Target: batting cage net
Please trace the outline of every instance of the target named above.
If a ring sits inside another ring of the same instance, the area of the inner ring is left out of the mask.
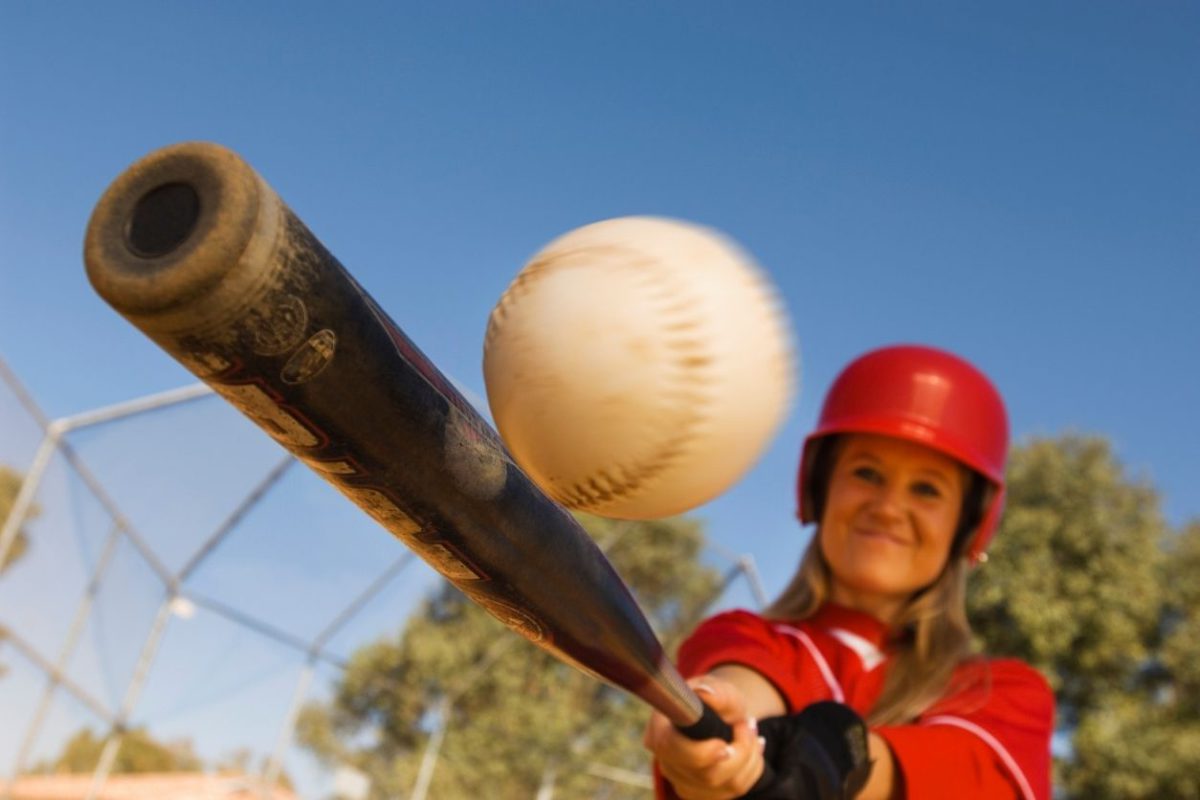
[[[0,798],[365,798],[568,797],[645,798],[652,796],[648,765],[637,741],[647,710],[626,696],[556,663],[469,604],[423,562],[201,384],[63,418],[49,419],[4,362],[0,362]],[[705,543],[697,525],[686,521],[650,525],[595,520],[588,526],[630,582],[668,646],[708,608],[764,604],[752,561]]]

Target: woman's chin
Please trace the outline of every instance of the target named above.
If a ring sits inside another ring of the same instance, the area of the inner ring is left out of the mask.
[[[868,564],[859,565],[851,574],[835,579],[839,585],[832,595],[835,602],[864,610],[880,607],[891,607],[902,603],[916,590],[897,581],[893,570],[871,569]]]

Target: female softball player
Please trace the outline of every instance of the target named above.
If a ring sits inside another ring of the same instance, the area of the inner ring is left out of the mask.
[[[679,651],[680,667],[709,704],[735,727],[734,742],[690,742],[657,713],[649,722],[644,742],[655,758],[659,797],[687,800],[881,798],[1015,798],[1049,800],[1054,698],[1044,678],[1020,661],[987,658],[972,652],[964,588],[970,569],[984,561],[1003,506],[1008,427],[1003,401],[989,380],[973,366],[952,354],[926,347],[898,346],[873,351],[850,363],[827,394],[816,430],[805,441],[798,475],[798,516],[819,525],[790,585],[762,615],[739,610],[720,614],[702,623]]]

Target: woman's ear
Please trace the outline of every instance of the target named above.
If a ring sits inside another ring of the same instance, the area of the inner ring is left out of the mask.
[[[812,458],[811,473],[807,494],[807,501],[811,506],[811,518],[820,528],[825,508],[825,503],[837,457],[843,449],[843,437],[839,435],[830,435],[821,440]]]
[[[969,474],[965,489],[957,527],[951,549],[950,558],[956,558],[968,552],[971,544],[978,532],[986,510],[995,493],[995,489],[990,482],[980,474],[972,470],[967,470]]]

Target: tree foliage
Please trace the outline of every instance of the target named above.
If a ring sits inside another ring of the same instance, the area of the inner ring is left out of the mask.
[[[324,761],[350,764],[372,778],[372,797],[406,797],[416,782],[423,754],[436,727],[440,708],[445,710],[445,732],[428,796],[439,798],[530,798],[553,776],[557,797],[646,797],[646,790],[600,780],[588,772],[593,764],[645,774],[647,759],[639,743],[647,709],[629,696],[564,665],[510,632],[452,587],[446,586],[429,598],[400,635],[364,647],[354,655],[331,703],[309,705],[300,717],[299,741]],[[705,540],[698,523],[685,520],[631,523],[588,518],[585,523],[629,585],[668,646],[689,629],[717,591],[720,576],[697,561]]]
[[[1015,449],[1010,460],[1008,509],[987,563],[973,578],[969,603],[972,622],[991,653],[1018,656],[1042,670],[1057,692],[1060,729],[1071,743],[1059,761],[1057,779],[1066,797],[1094,800],[1149,797],[1200,797],[1200,527],[1197,523],[1175,536],[1163,521],[1156,492],[1146,483],[1128,477],[1105,439],[1072,435],[1032,441]]]
[[[8,519],[20,490],[24,477],[18,472],[7,466],[0,465],[0,530]],[[29,545],[29,536],[22,526],[18,531],[7,552],[0,555],[0,575],[26,553]],[[35,517],[40,512],[35,504],[27,509],[26,521]],[[4,676],[8,669],[0,662],[0,679]],[[5,638],[4,628],[0,625],[0,642]]]
[[[23,481],[23,476],[18,472],[7,466],[0,465],[0,528],[4,525],[14,505]],[[11,546],[0,562],[0,574],[19,559],[27,551],[29,540],[27,532],[23,528],[18,530],[16,538]],[[30,508],[26,516],[26,521],[38,515],[38,510],[36,506]]]
[[[193,750],[191,741],[161,742],[155,739],[144,729],[138,728],[125,733],[112,768],[112,773],[140,773],[200,771],[203,765]],[[67,741],[58,757],[52,762],[40,765],[34,770],[40,772],[65,773],[90,773],[97,767],[107,737],[94,735],[90,729],[84,728]]]
[[[1075,754],[1063,772],[1072,796],[1083,798],[1200,797],[1200,590],[1200,522],[1194,522],[1168,540],[1160,572],[1163,595],[1160,624],[1152,641],[1150,657],[1126,692],[1110,692],[1096,708],[1082,718],[1073,740]]]
[[[990,653],[1020,657],[1044,672],[1057,692],[1059,714],[1055,797],[1097,800],[1154,797],[1200,797],[1200,520],[1173,532],[1163,519],[1157,494],[1147,481],[1130,478],[1104,438],[1069,435],[1032,440],[1014,449],[1010,459],[1007,513],[986,565],[973,574],[969,598],[972,623]],[[596,780],[586,773],[594,763],[644,772],[646,759],[638,743],[646,712],[639,703],[564,666],[509,633],[451,588],[432,596],[400,636],[360,649],[329,705],[312,705],[301,715],[300,740],[321,758],[351,764],[372,777],[374,797],[406,796],[414,784],[441,699],[450,697],[447,731],[429,797],[529,798],[552,770],[557,776],[555,797],[645,797],[645,791]],[[669,643],[689,629],[717,585],[717,575],[695,562],[703,540],[695,522],[622,524],[593,519],[588,523],[600,541],[626,529],[609,553]]]

